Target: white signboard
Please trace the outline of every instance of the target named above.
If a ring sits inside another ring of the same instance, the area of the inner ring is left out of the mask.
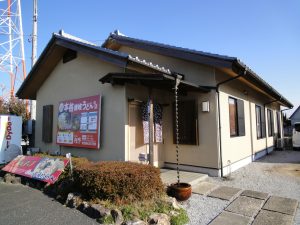
[[[17,156],[21,154],[22,154],[21,144],[22,126],[22,118],[18,116],[6,115],[0,115],[0,164],[4,164],[9,162]]]

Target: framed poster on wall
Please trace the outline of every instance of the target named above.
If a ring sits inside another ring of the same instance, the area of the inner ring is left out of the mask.
[[[57,135],[56,142],[58,145],[76,147],[84,148],[99,149],[100,145],[100,126],[101,104],[101,95],[96,95],[87,97],[59,102],[58,110],[58,114]]]

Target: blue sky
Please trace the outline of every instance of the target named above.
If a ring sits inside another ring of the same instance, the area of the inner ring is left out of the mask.
[[[139,0],[117,1],[105,1],[93,0],[85,1],[63,0],[38,0],[38,54],[40,54],[50,38],[52,33],[62,29],[66,32],[100,44],[105,40],[109,33],[116,29],[129,36],[154,41],[215,53],[238,57],[247,65],[293,103],[297,107],[300,103],[300,93],[299,89],[300,77],[300,1],[296,0],[287,1],[277,0],[266,0],[262,1],[256,0],[249,1],[233,0],[164,0],[143,1]],[[32,31],[32,0],[22,0],[24,34],[29,35]],[[29,72],[31,49],[30,42],[25,41],[26,51],[27,69]]]

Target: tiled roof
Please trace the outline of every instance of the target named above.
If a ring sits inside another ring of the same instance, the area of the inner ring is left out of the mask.
[[[292,108],[293,104],[290,102],[269,84],[237,58],[223,55],[216,54],[185,48],[170,45],[129,37],[120,33],[117,29],[117,31],[111,33],[104,43],[103,42],[102,47],[107,47],[110,42],[115,43],[121,45],[130,46],[134,48],[140,49],[158,54],[181,59],[219,68],[227,68],[233,70],[239,68],[238,70],[247,70],[247,74],[243,77],[261,88],[278,100],[280,102],[284,103],[287,107]],[[233,72],[240,73],[235,71]]]
[[[231,61],[232,60],[238,60],[236,59],[238,58],[229,56],[212,53],[201,51],[193,49],[185,48],[177,46],[160,43],[152,41],[145,40],[129,37],[122,33],[118,30],[113,31],[115,32],[111,32],[109,37],[102,45],[102,47],[104,47],[109,38],[116,38],[125,39],[128,41],[135,41],[141,43],[143,43],[149,45],[154,45],[161,48],[164,48],[176,50],[183,52],[189,53],[196,54],[204,55],[208,57]]]
[[[146,61],[145,59],[140,59],[137,55],[136,57],[129,55],[128,54],[128,59],[132,61],[146,66],[156,70],[162,72],[162,73],[171,74],[171,73],[170,69],[163,67],[160,66],[156,64],[156,65],[151,62]]]
[[[61,31],[58,33],[53,33],[54,36],[59,38],[62,39],[68,40],[73,42],[74,43],[75,43],[99,50],[103,52],[107,52],[108,53],[117,55],[123,57],[128,57],[128,54],[126,53],[121,52],[112,50],[107,48],[104,48],[96,44],[80,38],[64,32],[63,30],[59,30]]]

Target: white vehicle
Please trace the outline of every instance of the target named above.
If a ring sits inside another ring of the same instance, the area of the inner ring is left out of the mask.
[[[22,128],[22,119],[20,116],[4,115],[0,115],[0,165],[5,164],[9,162],[17,156],[22,154],[21,142]]]
[[[293,133],[292,140],[293,138],[293,148],[300,148],[300,124],[299,122],[294,124]]]

